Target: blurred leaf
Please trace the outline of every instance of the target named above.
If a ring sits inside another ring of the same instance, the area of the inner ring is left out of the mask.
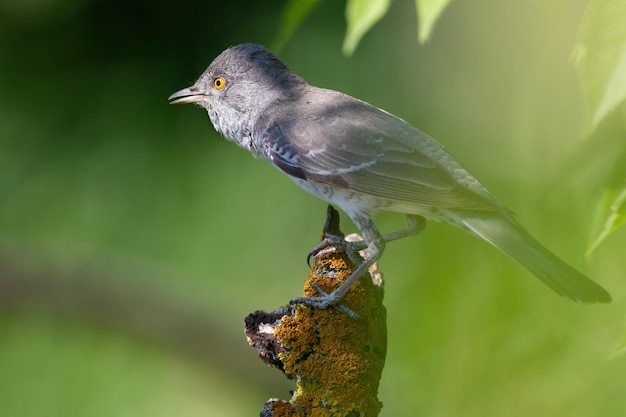
[[[418,39],[420,43],[424,44],[429,38],[435,24],[450,1],[451,0],[415,0],[416,4],[418,21]]]
[[[600,219],[605,219],[603,226],[598,235],[587,251],[588,255],[607,237],[626,222],[626,183],[622,188],[617,190],[609,190],[605,193],[605,197],[600,203],[600,208],[599,212]]]
[[[344,54],[349,55],[353,53],[364,34],[385,15],[389,7],[391,0],[348,0],[346,7],[347,30],[343,46],[343,50]]]
[[[626,352],[626,320],[625,320],[620,334],[619,339],[615,347],[612,352],[608,356],[607,360],[613,360],[622,355]]]
[[[319,5],[320,0],[289,0],[282,10],[282,22],[278,34],[272,43],[271,48],[274,52],[279,52],[287,41],[299,27],[304,19]]]
[[[573,53],[573,58],[577,64],[585,92],[590,113],[588,124],[590,130],[595,129],[602,120],[626,98],[626,0],[592,0],[587,8]]]

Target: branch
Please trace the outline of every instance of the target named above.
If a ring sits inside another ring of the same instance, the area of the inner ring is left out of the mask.
[[[290,401],[271,399],[265,404],[261,417],[312,416],[353,416],[374,417],[379,414],[382,404],[377,398],[378,386],[386,352],[386,311],[382,304],[383,294],[382,280],[379,272],[369,271],[375,279],[365,276],[354,285],[341,303],[360,316],[356,319],[334,308],[318,309],[303,305],[284,307],[270,313],[257,311],[245,318],[246,332],[249,343],[256,348],[261,359],[281,370],[287,378],[296,380],[296,389]],[[349,277],[356,267],[345,254],[334,250],[317,259],[305,283],[304,296],[312,296],[317,294],[310,282],[314,282],[325,291],[330,293]],[[340,235],[338,212],[329,206],[324,234]]]

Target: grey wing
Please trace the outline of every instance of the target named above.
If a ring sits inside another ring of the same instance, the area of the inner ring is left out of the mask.
[[[433,139],[394,116],[356,99],[351,106],[322,113],[312,112],[315,116],[304,113],[282,119],[265,132],[263,155],[286,173],[294,177],[330,185],[396,201],[437,208],[498,211],[500,206],[479,183],[446,151]]]

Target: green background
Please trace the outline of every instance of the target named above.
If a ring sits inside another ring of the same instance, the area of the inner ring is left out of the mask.
[[[272,310],[299,294],[307,272],[306,253],[319,240],[326,205],[298,188],[280,172],[217,136],[202,108],[168,105],[167,96],[191,83],[225,47],[242,42],[271,43],[280,26],[282,1],[170,2],[33,0],[0,4],[0,415],[13,417],[90,416],[256,416],[269,397],[288,398],[292,385],[259,361],[243,336],[243,317],[257,309]],[[429,223],[423,235],[388,245],[380,266],[385,275],[389,334],[388,360],[381,382],[382,416],[623,416],[626,412],[626,364],[624,358],[606,359],[618,342],[623,320],[624,232],[614,234],[587,259],[583,254],[590,241],[594,204],[600,190],[584,164],[586,148],[581,133],[586,116],[581,86],[570,57],[585,1],[452,1],[426,45],[417,44],[414,2],[397,0],[386,17],[365,36],[352,58],[340,54],[345,29],[344,2],[324,1],[279,53],[290,68],[313,84],[344,91],[394,113],[438,139],[507,206],[538,239],[610,290],[616,300],[609,306],[581,306],[559,298],[527,272],[484,243],[446,225]],[[383,232],[404,226],[402,215],[382,214],[376,220]],[[355,231],[346,219],[343,231]]]

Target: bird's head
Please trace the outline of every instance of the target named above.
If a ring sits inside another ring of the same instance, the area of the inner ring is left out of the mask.
[[[216,58],[199,78],[193,86],[181,90],[169,96],[170,104],[195,103],[205,108],[216,130],[226,137],[240,144],[249,138],[256,122],[274,103],[290,101],[306,83],[301,78],[290,71],[283,62],[262,46],[253,44],[242,44],[228,48]]]

